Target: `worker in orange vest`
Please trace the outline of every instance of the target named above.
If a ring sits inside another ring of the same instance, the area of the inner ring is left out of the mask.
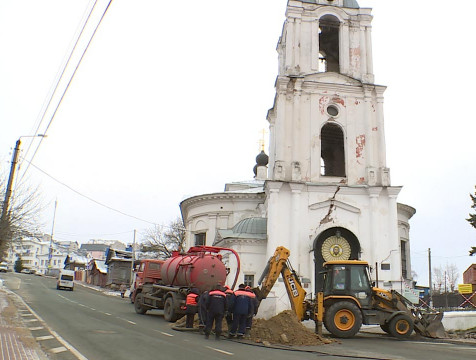
[[[212,328],[213,324],[215,324],[215,336],[216,340],[220,340],[222,329],[222,321],[227,309],[226,295],[222,288],[221,284],[217,284],[209,293],[206,301],[206,305],[208,314],[207,322],[205,330],[205,338],[208,339]]]
[[[198,300],[199,293],[198,289],[194,288],[192,288],[186,298],[186,328],[193,328],[194,317],[197,312],[198,308],[198,304],[197,300]]]

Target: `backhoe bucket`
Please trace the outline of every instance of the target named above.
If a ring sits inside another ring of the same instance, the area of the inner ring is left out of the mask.
[[[418,317],[419,317],[419,323],[415,325],[415,330],[421,334],[422,336],[434,338],[443,338],[447,337],[445,329],[442,323],[443,313],[420,313]]]

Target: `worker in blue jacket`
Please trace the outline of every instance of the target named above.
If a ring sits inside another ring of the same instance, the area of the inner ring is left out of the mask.
[[[238,288],[234,293],[233,306],[233,320],[231,329],[229,333],[229,338],[236,336],[242,339],[245,333],[246,325],[247,318],[252,315],[252,308],[251,299],[248,293],[246,292],[244,284],[240,284]]]
[[[206,325],[205,330],[205,338],[208,339],[214,322],[215,325],[215,336],[217,340],[220,340],[222,329],[222,323],[227,307],[226,294],[223,292],[221,284],[217,284],[208,294],[208,298],[206,300],[206,305],[208,316]]]
[[[230,331],[232,324],[232,318],[233,320],[232,312],[234,296],[234,293],[228,285],[224,285],[227,303],[227,311],[225,315],[225,317],[227,325],[228,332]]]
[[[206,302],[207,304],[208,295],[209,291],[204,291],[200,296],[198,300],[198,307],[199,327],[199,332],[200,334],[204,334],[205,329],[208,316],[207,307]]]
[[[250,298],[251,306],[252,307],[250,316],[249,314],[246,323],[246,325],[245,336],[250,337],[251,333],[252,323],[253,317],[257,314],[259,306],[259,302],[257,298],[255,293],[253,291],[250,286],[245,286],[245,290]]]

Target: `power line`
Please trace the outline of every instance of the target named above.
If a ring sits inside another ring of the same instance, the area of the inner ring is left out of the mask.
[[[27,163],[56,182],[62,185],[77,194],[89,200],[90,201],[95,203],[110,210],[131,218],[154,225],[160,226],[159,224],[143,219],[133,215],[128,214],[122,211],[102,203],[88,196],[81,193],[70,186],[62,182],[46,172],[35,165],[30,161],[27,160],[23,158],[24,161],[27,161]]]
[[[116,235],[129,234],[135,232],[132,230],[128,231],[113,233],[87,233],[85,234],[71,233],[59,231],[56,231],[56,234],[59,234],[65,236],[81,237],[100,236],[112,236]]]
[[[83,52],[82,53],[80,58],[62,94],[58,103],[55,108],[46,128],[43,132],[45,136],[56,114],[73,79],[94,37],[105,15],[111,4],[112,0],[109,0],[108,4],[104,11],[89,40]],[[41,138],[29,162],[24,172],[23,173],[22,178],[23,178],[36,155],[38,150],[41,145],[44,138]]]
[[[84,31],[94,9],[97,3],[97,0],[95,0],[94,5],[91,7],[87,16],[83,15],[83,19],[81,30],[75,32],[79,35],[77,35],[73,46],[70,51],[66,61],[64,61],[59,71],[55,80],[52,85],[48,94],[38,115],[37,120],[38,125],[37,125],[35,130],[32,129],[32,134],[37,134],[42,123],[45,117],[46,113],[49,108],[59,86],[60,82],[63,77],[77,46],[82,35]],[[31,147],[32,143],[30,142],[24,157],[26,158]],[[35,128],[35,126],[32,127]]]

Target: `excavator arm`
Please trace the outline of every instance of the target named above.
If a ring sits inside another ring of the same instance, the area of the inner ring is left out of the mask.
[[[266,298],[273,287],[279,276],[282,276],[292,308],[300,320],[305,319],[306,306],[305,302],[306,292],[303,288],[296,273],[293,269],[289,261],[290,251],[283,247],[278,247],[273,255],[269,260],[258,282],[260,286],[253,289],[257,296],[259,301]]]

